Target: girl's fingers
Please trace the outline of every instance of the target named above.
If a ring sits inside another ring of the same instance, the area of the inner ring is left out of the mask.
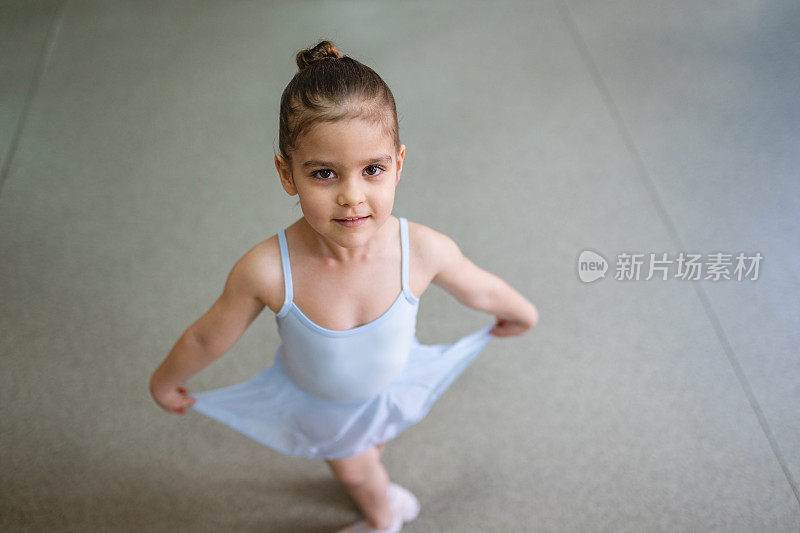
[[[525,328],[518,325],[518,324],[503,320],[494,326],[490,331],[491,334],[496,336],[501,337],[513,336],[522,334],[525,330]]]

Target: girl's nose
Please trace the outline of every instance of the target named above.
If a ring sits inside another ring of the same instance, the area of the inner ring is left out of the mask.
[[[349,178],[342,181],[338,192],[338,196],[337,200],[340,205],[357,205],[364,202],[365,198],[365,195],[361,187],[358,179],[353,179]]]

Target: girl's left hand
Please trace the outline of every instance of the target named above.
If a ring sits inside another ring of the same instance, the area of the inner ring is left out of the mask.
[[[494,327],[489,330],[489,333],[495,336],[500,337],[515,336],[520,335],[532,328],[532,325],[521,321],[515,321],[497,317]]]
[[[188,390],[183,386],[179,384],[171,385],[173,384],[161,385],[156,380],[151,380],[150,389],[151,394],[158,405],[168,412],[182,415],[185,414],[185,409],[192,406],[196,403],[196,399],[192,397],[188,396]]]

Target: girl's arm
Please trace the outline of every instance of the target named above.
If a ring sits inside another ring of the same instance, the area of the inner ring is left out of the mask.
[[[435,258],[436,273],[431,282],[447,291],[463,304],[471,308],[493,314],[497,317],[497,323],[489,332],[497,336],[508,336],[519,335],[536,326],[538,322],[538,311],[534,305],[501,278],[477,266],[464,256],[456,243],[448,236],[427,228],[429,249]]]
[[[182,385],[192,376],[226,353],[238,340],[266,305],[259,297],[264,281],[262,263],[252,249],[234,265],[228,277],[222,294],[209,310],[183,333],[165,359],[151,376],[150,391],[156,402],[167,411],[181,414],[194,403],[194,399],[182,397],[187,391]]]

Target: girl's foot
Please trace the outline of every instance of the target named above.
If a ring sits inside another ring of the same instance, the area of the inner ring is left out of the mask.
[[[366,520],[362,520],[351,525],[336,533],[398,533],[402,528],[402,524],[413,520],[418,516],[420,509],[420,504],[416,497],[407,489],[394,483],[390,483],[387,492],[393,513],[393,521],[389,529],[379,530],[372,528]]]
[[[413,520],[418,516],[420,508],[420,504],[416,497],[407,489],[394,483],[389,483],[388,494],[392,508],[395,514],[400,516],[403,522],[408,522]]]

